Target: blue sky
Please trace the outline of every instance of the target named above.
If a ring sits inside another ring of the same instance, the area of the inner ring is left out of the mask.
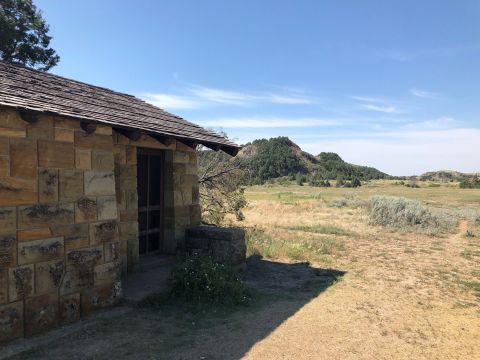
[[[51,71],[57,74],[136,95],[189,120],[217,130],[221,129],[240,143],[263,137],[288,136],[305,150],[315,154],[324,151],[336,151],[348,162],[373,166],[394,175],[417,174],[428,170],[453,169],[469,172],[480,171],[480,1],[439,1],[341,1],[249,1],[155,1],[139,0],[135,2],[119,0],[83,1],[35,0],[51,28],[52,44],[61,57],[61,63]]]

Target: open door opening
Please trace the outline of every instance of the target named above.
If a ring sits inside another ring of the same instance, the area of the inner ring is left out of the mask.
[[[165,207],[164,203],[165,163],[165,152],[161,150],[137,148],[137,181],[138,203],[139,241],[139,254],[143,255],[161,252],[164,244],[164,221]]]

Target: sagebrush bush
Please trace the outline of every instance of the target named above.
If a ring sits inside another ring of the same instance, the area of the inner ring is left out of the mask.
[[[436,233],[444,231],[450,231],[455,227],[457,220],[453,215],[439,209],[433,209],[426,207],[419,201],[401,197],[379,196],[375,196],[369,199],[369,219],[371,224],[398,228],[408,230],[419,230],[431,233]]]
[[[190,255],[181,263],[174,267],[169,283],[169,289],[168,291],[170,298],[179,299],[189,303],[198,304],[222,304],[233,305],[247,303],[249,299],[249,293],[247,288],[238,275],[231,267],[214,261],[210,256],[199,253],[195,253]]]

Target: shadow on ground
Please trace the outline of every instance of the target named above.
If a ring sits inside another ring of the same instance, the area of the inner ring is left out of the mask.
[[[306,263],[290,264],[250,258],[243,278],[255,294],[251,305],[232,309],[211,309],[199,312],[192,312],[179,305],[170,305],[154,310],[133,306],[126,306],[95,315],[75,328],[62,332],[57,331],[44,335],[38,346],[26,348],[9,359],[187,359],[239,359],[248,352],[253,345],[265,338],[274,330],[311,300],[333,285],[343,276],[344,272],[336,270],[315,268]]]

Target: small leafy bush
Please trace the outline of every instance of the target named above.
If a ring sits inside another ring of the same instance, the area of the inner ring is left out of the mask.
[[[235,305],[247,303],[250,298],[248,290],[235,271],[229,266],[214,261],[210,256],[200,253],[193,253],[173,269],[171,278],[169,284],[169,294],[170,298],[179,299],[188,303],[199,304],[216,304]]]

